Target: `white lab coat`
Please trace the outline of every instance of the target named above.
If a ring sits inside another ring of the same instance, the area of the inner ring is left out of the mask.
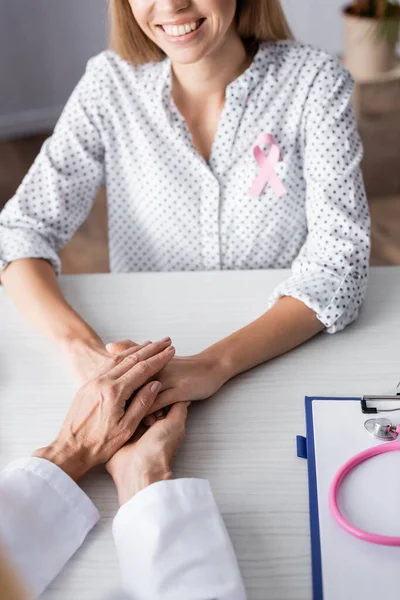
[[[141,491],[118,511],[113,524],[113,533],[121,568],[122,589],[136,600],[245,600],[246,595],[233,548],[208,482],[194,479],[157,482]],[[60,571],[84,541],[86,536],[100,518],[99,512],[85,493],[62,470],[52,463],[37,457],[15,461],[0,474],[0,542],[23,581],[35,597],[39,596]]]

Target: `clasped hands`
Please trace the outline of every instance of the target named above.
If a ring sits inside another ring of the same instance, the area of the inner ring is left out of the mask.
[[[139,346],[130,341],[108,345],[95,375],[91,376],[75,396],[64,423],[55,441],[49,445],[35,452],[34,456],[48,460],[56,464],[75,481],[79,481],[87,472],[97,465],[105,464],[116,485],[120,504],[125,503],[139,491],[153,483],[172,478],[172,463],[184,438],[187,408],[191,400],[202,399],[214,393],[217,381],[203,381],[213,371],[204,364],[200,370],[198,360],[187,358],[174,358],[175,351],[170,338],[155,343],[147,342]],[[171,406],[165,418],[158,419],[160,409]]]
[[[227,366],[223,364],[219,351],[211,347],[200,353],[189,356],[174,356],[168,363],[157,375],[157,380],[161,383],[160,391],[151,412],[154,413],[163,408],[179,402],[189,402],[208,399],[222,387],[230,377]],[[138,347],[136,343],[130,340],[105,345],[97,336],[88,342],[80,342],[76,345],[68,346],[66,352],[80,383],[84,383],[96,373],[105,360],[131,348]]]

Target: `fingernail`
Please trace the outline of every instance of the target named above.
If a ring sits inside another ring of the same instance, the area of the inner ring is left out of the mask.
[[[191,401],[187,402],[186,401],[186,406],[189,407],[190,407],[191,403]]]
[[[146,340],[148,341],[143,342],[142,346],[143,344],[143,346],[151,344],[153,342],[150,340]]]
[[[174,346],[171,346],[167,348],[166,351],[168,353],[173,353],[175,350]]]
[[[159,382],[155,382],[151,385],[150,389],[152,393],[158,393],[161,387],[161,383]]]
[[[171,340],[171,338],[169,337],[165,337],[167,338],[163,338],[163,339],[159,341],[162,343],[170,342]]]

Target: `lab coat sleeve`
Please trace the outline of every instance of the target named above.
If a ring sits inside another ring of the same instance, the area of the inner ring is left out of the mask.
[[[245,600],[246,594],[233,547],[208,482],[194,479],[177,479],[179,480],[158,482],[146,488],[121,507],[114,520],[113,531],[120,563],[124,590],[137,600]]]
[[[0,544],[8,556],[12,565],[34,599],[41,594],[80,546],[88,533],[99,519],[99,513],[91,501],[73,480],[58,467],[49,461],[38,458],[16,460],[0,473]]]

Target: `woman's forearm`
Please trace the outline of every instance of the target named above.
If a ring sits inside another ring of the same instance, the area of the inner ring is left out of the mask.
[[[216,365],[222,376],[226,381],[239,374],[258,365],[268,361],[293,349],[320,333],[324,328],[323,324],[318,320],[315,313],[300,301],[291,297],[283,297],[266,313],[255,321],[213,345],[202,353],[210,363]]]
[[[63,296],[53,269],[47,261],[39,259],[21,259],[11,263],[1,274],[1,282],[16,306],[29,321],[49,338],[66,350],[80,346],[95,346],[102,343],[100,339],[90,326],[79,316],[67,302]]]

